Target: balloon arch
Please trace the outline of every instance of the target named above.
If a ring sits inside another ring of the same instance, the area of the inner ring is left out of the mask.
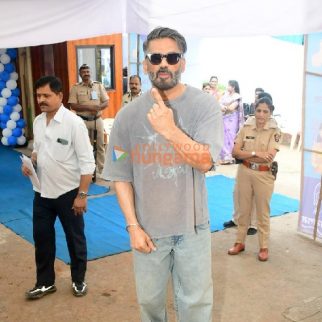
[[[24,145],[26,142],[26,138],[24,135],[26,123],[22,116],[22,107],[19,103],[20,90],[17,87],[18,74],[15,67],[15,61],[17,57],[17,49],[0,49],[0,127],[2,130],[2,134],[1,143],[6,146]]]

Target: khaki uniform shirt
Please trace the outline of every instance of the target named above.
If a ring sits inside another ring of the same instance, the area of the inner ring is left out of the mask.
[[[142,92],[141,90],[138,94],[139,95],[134,96],[130,93],[132,92],[129,92],[123,95],[122,100],[122,106],[123,106],[128,103],[132,101],[134,99],[140,96],[141,96]]]
[[[83,82],[75,84],[71,89],[69,97],[68,103],[78,104],[91,105],[99,105],[109,99],[108,95],[103,85],[99,82],[95,81],[91,81],[89,85],[85,85]],[[78,115],[87,116],[92,116],[91,112],[87,111],[77,112]],[[102,111],[98,111],[97,117],[101,115]]]
[[[277,123],[274,118],[271,118],[266,124],[263,129],[257,129],[255,117],[250,117],[245,123],[238,133],[234,143],[240,144],[242,149],[249,152],[254,151],[263,152],[268,151],[272,149],[279,151],[279,148],[281,136],[281,132],[277,125]]]

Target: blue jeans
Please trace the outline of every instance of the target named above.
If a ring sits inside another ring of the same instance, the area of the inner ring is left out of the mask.
[[[174,305],[179,322],[212,322],[213,291],[211,251],[211,236],[209,228],[209,223],[197,226],[196,232],[187,234],[162,238],[158,238],[152,239],[157,249],[157,250],[148,254],[142,253],[134,250],[134,265],[137,295],[140,307],[142,322],[167,322],[166,301],[167,287],[170,274],[172,275],[172,279],[174,298]]]

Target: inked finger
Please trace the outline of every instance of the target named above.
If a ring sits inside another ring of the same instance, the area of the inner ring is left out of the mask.
[[[155,103],[159,103],[160,102],[164,103],[164,102],[160,94],[156,88],[152,88],[151,91],[152,96],[155,102]]]

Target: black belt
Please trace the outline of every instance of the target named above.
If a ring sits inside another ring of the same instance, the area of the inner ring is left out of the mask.
[[[79,116],[79,117],[86,121],[93,121],[98,119],[99,118],[101,117],[99,116],[85,116],[76,114]]]

